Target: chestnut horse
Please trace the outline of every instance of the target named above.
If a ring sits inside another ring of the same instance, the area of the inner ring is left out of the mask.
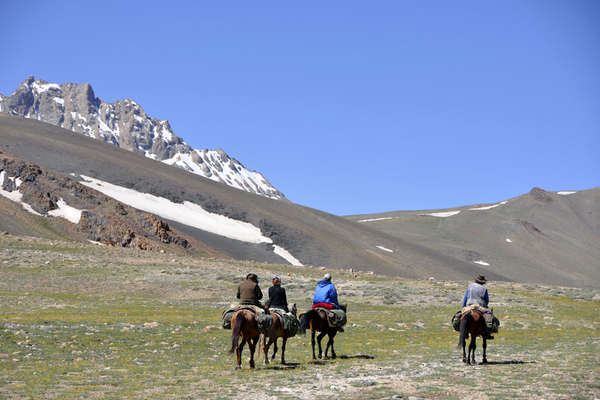
[[[337,358],[334,348],[334,338],[339,328],[329,326],[326,312],[322,310],[312,309],[300,315],[300,327],[299,332],[304,334],[310,326],[311,333],[312,355],[312,359],[316,361],[315,352],[315,332],[321,332],[317,337],[319,350],[318,358],[322,359],[322,350],[321,341],[325,335],[329,336],[325,351],[325,358],[329,358],[327,357],[329,347],[331,347],[332,357],[333,359]],[[347,305],[340,305],[340,309],[347,313]]]
[[[483,358],[482,362],[483,364],[487,363],[486,350],[487,346],[487,342],[484,334],[486,330],[486,324],[482,312],[477,310],[472,310],[462,315],[460,326],[459,347],[462,346],[463,362],[469,364],[476,364],[475,360],[476,340],[477,336],[481,336],[483,340]],[[466,339],[469,334],[472,337],[469,345],[468,356],[465,351]]]
[[[232,346],[229,352],[232,353],[235,351],[237,356],[236,365],[236,369],[241,369],[241,356],[244,345],[248,342],[250,351],[250,358],[249,362],[250,368],[255,368],[254,357],[256,346],[259,340],[260,334],[255,312],[246,309],[240,309],[234,313],[231,321],[232,331]],[[238,343],[241,334],[242,340],[241,344]]]
[[[274,360],[278,349],[277,344],[277,339],[281,337],[282,341],[281,364],[285,364],[285,350],[288,337],[284,327],[283,318],[276,312],[270,314],[273,318],[273,323],[269,329],[264,334],[262,341],[263,350],[265,357],[265,364],[269,364],[269,359],[268,352],[271,344],[274,344],[274,349],[271,360]],[[293,304],[291,311],[292,315],[296,316],[297,311],[296,304]]]

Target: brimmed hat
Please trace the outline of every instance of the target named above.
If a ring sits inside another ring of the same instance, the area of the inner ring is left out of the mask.
[[[331,280],[331,275],[330,273],[326,273],[323,278],[323,279],[328,281]]]
[[[480,284],[484,284],[488,282],[487,281],[486,279],[483,275],[479,275],[475,278],[475,282]]]

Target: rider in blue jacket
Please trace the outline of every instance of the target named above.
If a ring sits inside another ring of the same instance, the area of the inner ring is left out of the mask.
[[[325,303],[330,304],[334,306],[334,308],[339,308],[338,300],[337,291],[335,287],[331,281],[331,276],[328,272],[323,276],[323,280],[319,281],[313,298],[313,305],[320,303]]]

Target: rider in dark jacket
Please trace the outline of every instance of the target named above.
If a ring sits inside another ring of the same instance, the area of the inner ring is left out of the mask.
[[[251,273],[247,275],[246,280],[241,283],[238,287],[237,294],[237,298],[240,299],[240,304],[245,305],[255,305],[262,308],[263,307],[259,301],[263,296],[262,292],[258,284],[258,278],[256,274]]]
[[[281,278],[278,276],[274,276],[272,280],[273,286],[269,288],[268,295],[269,293],[269,298],[265,304],[265,307],[272,308],[279,308],[285,310],[285,312],[288,312],[288,305],[286,293],[285,289],[281,285]]]

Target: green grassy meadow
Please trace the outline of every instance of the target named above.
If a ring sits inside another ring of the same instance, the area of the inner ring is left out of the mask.
[[[234,356],[228,353],[232,331],[220,329],[221,312],[234,301],[235,290],[242,277],[251,271],[258,274],[265,294],[270,276],[281,273],[290,302],[296,302],[300,311],[308,309],[315,285],[324,272],[314,268],[195,258],[84,244],[2,235],[0,243],[0,398],[23,399],[137,398],[142,399],[254,398],[261,399],[362,398],[498,399],[513,398],[600,399],[600,301],[592,300],[599,290],[556,287],[502,282],[489,282],[491,304],[502,323],[499,334],[488,344],[488,365],[465,366],[461,361],[457,333],[452,330],[449,319],[458,308],[467,282],[404,279],[331,271],[342,302],[348,304],[348,326],[334,341],[338,359],[311,361],[310,334],[289,339],[286,354],[288,365],[264,364],[262,352],[257,357],[257,370],[248,369],[248,347],[244,350],[242,370],[234,371]],[[481,361],[481,342],[479,338],[476,360]]]

